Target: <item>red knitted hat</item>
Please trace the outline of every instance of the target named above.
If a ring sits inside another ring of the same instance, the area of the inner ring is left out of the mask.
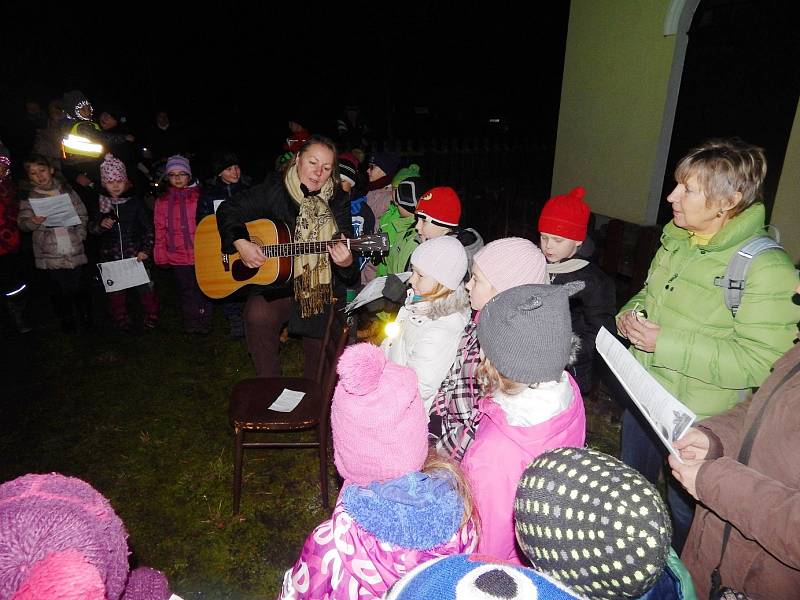
[[[424,217],[437,225],[448,227],[457,227],[461,216],[461,203],[459,198],[454,189],[450,187],[436,187],[431,189],[419,199],[416,209],[416,214]]]
[[[546,203],[540,215],[538,226],[540,233],[546,233],[581,242],[585,240],[590,213],[590,208],[583,200],[585,193],[584,187],[576,187],[567,194],[550,198]]]

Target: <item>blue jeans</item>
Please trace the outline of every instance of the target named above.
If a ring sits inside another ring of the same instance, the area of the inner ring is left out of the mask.
[[[621,446],[621,460],[638,471],[655,486],[664,467],[667,450],[635,407],[624,411],[622,419]],[[687,538],[694,514],[695,501],[669,473],[665,473],[667,484],[667,502],[670,508],[673,524],[672,546],[679,556]]]

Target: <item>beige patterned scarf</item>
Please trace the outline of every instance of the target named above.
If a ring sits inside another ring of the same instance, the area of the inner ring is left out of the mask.
[[[284,179],[285,186],[299,207],[293,242],[314,242],[331,240],[337,229],[328,201],[333,197],[335,186],[334,180],[329,178],[317,195],[307,196],[302,191],[296,164],[287,169]],[[302,254],[294,257],[294,295],[299,304],[301,316],[305,318],[322,313],[326,305],[332,302],[332,280],[330,254]]]

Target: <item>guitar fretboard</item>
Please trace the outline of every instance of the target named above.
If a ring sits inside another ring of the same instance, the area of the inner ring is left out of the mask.
[[[320,241],[312,242],[297,242],[259,246],[266,257],[285,257],[306,254],[321,254],[326,253],[328,244],[333,243],[345,243],[349,240],[343,240]]]

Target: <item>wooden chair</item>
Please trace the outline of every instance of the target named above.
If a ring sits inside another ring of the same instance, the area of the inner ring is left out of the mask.
[[[245,449],[284,448],[319,448],[319,475],[323,505],[326,509],[329,505],[327,462],[330,405],[336,381],[336,364],[348,339],[348,328],[337,315],[338,311],[332,306],[329,312],[315,379],[283,377],[259,377],[244,379],[236,384],[231,394],[229,405],[229,417],[235,432],[235,458],[233,488],[233,513],[238,515],[241,495],[243,454]],[[317,429],[317,442],[245,442],[245,434],[251,432],[281,432]],[[306,394],[294,410],[288,413],[272,411],[268,408],[285,389],[300,391]]]

